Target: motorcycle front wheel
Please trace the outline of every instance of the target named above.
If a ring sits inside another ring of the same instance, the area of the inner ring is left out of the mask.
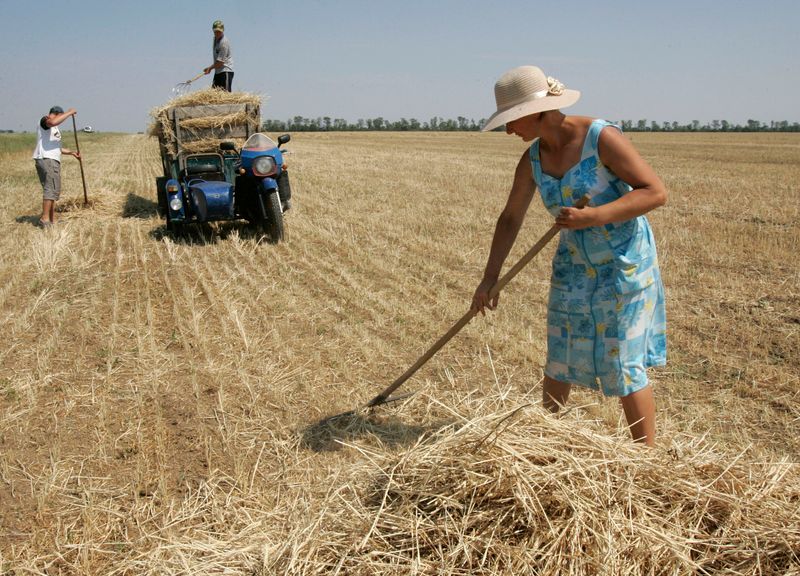
[[[272,243],[277,243],[284,240],[284,231],[283,216],[280,201],[277,190],[269,190],[258,195],[258,201],[261,214],[261,218],[260,225],[264,233],[268,234]]]
[[[180,233],[183,229],[183,223],[177,223],[172,220],[169,213],[169,209],[167,209],[165,213],[165,222],[166,230],[174,235]]]

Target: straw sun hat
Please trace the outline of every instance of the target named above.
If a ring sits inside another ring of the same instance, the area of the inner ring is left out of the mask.
[[[480,130],[487,131],[522,117],[540,112],[563,108],[571,105],[578,101],[580,95],[580,91],[566,89],[562,83],[551,77],[547,77],[540,68],[533,66],[521,66],[510,70],[501,76],[494,86],[497,110]]]

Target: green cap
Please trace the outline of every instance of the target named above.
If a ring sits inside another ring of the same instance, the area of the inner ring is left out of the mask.
[[[221,20],[217,20],[213,22],[212,26],[212,30],[215,31],[217,30],[224,31],[224,25],[222,21]]]

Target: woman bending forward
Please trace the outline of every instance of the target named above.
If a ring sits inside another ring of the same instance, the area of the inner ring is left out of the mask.
[[[553,261],[547,320],[547,360],[544,372],[543,405],[553,413],[566,403],[573,383],[600,391],[607,396],[619,396],[633,439],[653,446],[655,437],[655,403],[645,368],[666,364],[666,331],[664,297],[653,234],[644,214],[666,203],[667,194],[664,185],[617,126],[603,120],[565,115],[559,110],[575,103],[580,95],[533,66],[524,66],[507,71],[495,85],[497,109],[482,130],[487,131],[504,124],[507,133],[532,143],[518,163],[507,203],[498,219],[485,272],[472,300],[472,309],[479,312],[495,308],[499,300],[488,295],[515,240],[537,187],[544,204],[561,228],[559,243]],[[585,193],[592,199],[584,209],[572,207]]]

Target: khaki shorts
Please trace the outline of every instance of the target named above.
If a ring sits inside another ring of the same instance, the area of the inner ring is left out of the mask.
[[[61,187],[60,166],[60,162],[53,159],[46,158],[44,159],[36,159],[35,162],[38,175],[43,188],[43,199],[48,200],[57,201],[60,196]]]

